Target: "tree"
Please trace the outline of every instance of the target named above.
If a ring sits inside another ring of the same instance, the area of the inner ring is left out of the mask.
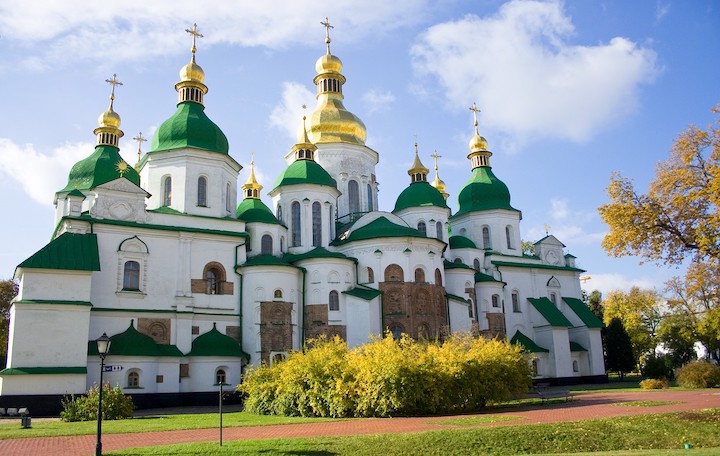
[[[593,290],[588,296],[587,300],[587,304],[591,311],[602,321],[604,321],[604,310],[602,306],[602,293],[598,290]]]
[[[636,365],[636,360],[633,352],[632,343],[628,334],[619,318],[612,318],[606,328],[602,329],[606,358],[606,370],[618,372],[620,376],[620,381],[624,381],[624,374],[633,370]]]
[[[602,243],[606,251],[613,256],[638,255],[648,260],[671,264],[679,264],[689,257],[696,261],[712,259],[720,260],[720,165],[720,119],[703,130],[692,125],[675,140],[669,160],[657,164],[656,177],[650,184],[647,194],[637,193],[631,180],[614,173],[607,191],[611,202],[598,208],[601,218],[610,228]],[[720,104],[712,112],[720,113]]]
[[[11,280],[2,280],[0,283],[0,356],[3,368],[6,364],[9,324],[11,301],[17,296],[19,289],[18,284]]]
[[[691,361],[695,360],[697,356],[694,347],[695,341],[697,340],[695,320],[691,316],[685,313],[678,313],[665,316],[660,323],[657,332],[658,340],[668,352],[671,368],[681,367]]]
[[[656,337],[656,331],[662,317],[660,309],[662,300],[654,290],[645,290],[633,286],[628,293],[618,290],[610,292],[602,304],[604,311],[604,319],[606,326],[614,319],[619,319],[630,337],[635,355],[639,357],[643,355],[652,354],[657,344]]]

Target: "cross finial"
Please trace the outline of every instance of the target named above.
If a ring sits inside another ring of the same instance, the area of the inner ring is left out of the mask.
[[[142,153],[141,149],[142,143],[147,141],[147,139],[142,136],[142,132],[139,132],[138,136],[131,138],[138,143],[138,152],[137,150],[138,156],[138,161],[140,161]]]
[[[331,29],[335,28],[329,23],[329,19],[326,15],[325,21],[321,21],[320,23],[325,27],[326,31],[326,37],[325,41],[327,45],[327,53],[330,54],[330,45],[331,41],[330,36],[330,29]]]
[[[437,150],[435,150],[433,154],[429,155],[433,158],[434,158],[435,163],[435,167],[434,168],[437,173],[438,169],[438,159],[442,157],[442,156],[437,153]]]
[[[192,49],[191,47],[192,57],[192,58],[194,62],[195,54],[197,49],[196,46],[196,38],[200,38],[205,37],[198,30],[197,25],[198,24],[194,23],[192,29],[185,29],[186,32],[192,35]]]
[[[550,226],[547,224],[544,225],[546,236],[549,235]]]
[[[477,113],[481,111],[480,110],[479,107],[478,109],[475,102],[474,101],[472,107],[468,108],[473,112],[474,126],[477,134],[478,121],[477,120]]]
[[[253,150],[251,153],[251,166],[254,167],[254,156],[255,154]]]
[[[104,81],[108,83],[112,86],[110,100],[110,109],[112,110],[115,97],[114,93],[115,89],[116,86],[120,86],[124,84],[118,80],[116,74],[113,74],[112,79],[107,79]]]

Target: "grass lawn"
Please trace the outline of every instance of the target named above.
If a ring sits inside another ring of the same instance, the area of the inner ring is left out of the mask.
[[[720,408],[700,411],[659,414],[560,423],[520,425],[497,427],[472,427],[415,433],[363,436],[237,441],[226,441],[222,448],[216,443],[198,443],[124,450],[109,454],[180,454],[184,455],[233,454],[241,455],[254,454],[371,455],[405,455],[428,454],[457,455],[479,454],[494,455],[525,454],[566,454],[606,452],[613,455],[625,454],[634,455],[683,454],[685,442],[693,445],[692,455],[718,454],[720,447]],[[659,451],[666,449],[678,451],[667,453]],[[627,450],[645,450],[638,454]]]

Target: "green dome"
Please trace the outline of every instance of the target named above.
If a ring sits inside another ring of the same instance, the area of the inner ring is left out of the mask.
[[[122,177],[127,179],[136,185],[140,186],[140,178],[137,172],[133,167],[126,163],[120,155],[118,147],[107,145],[98,145],[90,156],[78,162],[72,167],[68,177],[68,183],[60,192],[70,191],[74,189],[83,190],[89,190],[106,183]]]
[[[468,238],[460,235],[456,235],[449,238],[449,245],[450,249],[471,248],[475,249],[477,248],[474,242]]]
[[[444,208],[448,208],[445,200],[441,193],[429,183],[424,181],[411,183],[398,197],[393,212],[397,212],[401,210],[413,207],[417,207],[434,206]]]
[[[504,209],[518,212],[510,204],[510,193],[506,185],[495,176],[490,167],[481,166],[473,169],[472,176],[461,191],[458,197],[459,209],[455,216],[472,212],[497,209]]]
[[[272,212],[260,199],[254,198],[245,198],[238,206],[236,212],[237,219],[247,223],[256,222],[260,222],[270,224],[280,224],[278,220]]]
[[[217,125],[208,118],[204,111],[204,106],[198,103],[187,101],[178,104],[176,112],[159,127],[152,140],[151,152],[184,148],[188,147],[226,154],[228,154],[229,148],[227,138]]]
[[[337,183],[324,168],[313,160],[297,160],[285,169],[285,170],[278,178],[275,183],[274,188],[291,185],[311,184],[327,186],[337,188]]]
[[[213,328],[209,331],[197,337],[192,343],[192,347],[191,352],[186,356],[216,356],[247,357],[241,349],[237,341],[230,337],[221,333],[217,329],[214,323]]]

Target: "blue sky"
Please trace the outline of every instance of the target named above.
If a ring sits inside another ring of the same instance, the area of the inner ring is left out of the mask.
[[[198,41],[197,61],[206,72],[206,111],[228,136],[232,156],[244,166],[238,184],[247,180],[251,152],[255,152],[256,176],[269,191],[295,138],[304,103],[314,107],[314,63],[325,52],[323,20],[327,15],[333,25],[331,49],[343,62],[345,106],[363,120],[368,129],[368,145],[379,152],[380,209],[391,211],[396,197],[408,184],[416,137],[423,164],[432,169],[432,152],[440,153],[440,177],[447,183],[451,208],[456,212],[458,193],[469,177],[468,142],[472,134],[471,103],[479,105],[479,130],[488,141],[494,173],[510,187],[513,206],[523,211],[521,238],[534,241],[544,236],[547,224],[591,277],[583,288],[608,291],[637,285],[662,290],[664,281],[683,271],[639,263],[639,258],[609,258],[599,245],[606,230],[595,209],[608,200],[605,191],[612,171],[619,171],[644,192],[658,161],[667,157],[674,138],[690,124],[705,126],[714,119],[709,110],[720,101],[720,4],[717,0],[669,1],[546,1],[380,0],[319,2],[286,0],[270,2],[187,1],[43,2],[41,7],[25,0],[4,0],[0,6],[0,81],[4,90],[0,113],[0,181],[5,217],[0,227],[0,278],[11,278],[16,265],[47,243],[53,230],[53,194],[65,185],[70,166],[93,151],[98,115],[107,108],[110,88],[104,81],[116,73],[124,85],[117,89],[115,107],[122,119],[121,153],[131,165],[137,161],[135,137],[140,131],[149,139],[158,125],[174,112],[179,69],[190,60],[190,36],[183,31],[195,22],[204,37]]]

